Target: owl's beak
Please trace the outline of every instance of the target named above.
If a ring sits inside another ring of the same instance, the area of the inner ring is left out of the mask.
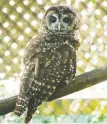
[[[59,23],[58,26],[58,30],[61,31],[61,23]]]

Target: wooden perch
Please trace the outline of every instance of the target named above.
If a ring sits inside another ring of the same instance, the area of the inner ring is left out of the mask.
[[[101,82],[107,80],[107,66],[103,66],[105,67],[102,67],[98,69],[96,69],[91,71],[78,76],[76,76],[75,80],[71,81],[73,80],[70,80],[71,84],[69,86],[64,83],[66,82],[61,82],[60,86],[59,84],[54,94],[50,97],[48,101],[50,101],[61,97],[72,93],[77,91],[81,90],[90,86],[92,86]],[[13,111],[14,109],[17,97],[18,96],[13,96],[15,97],[11,97],[6,99],[0,100],[0,115],[3,115]]]

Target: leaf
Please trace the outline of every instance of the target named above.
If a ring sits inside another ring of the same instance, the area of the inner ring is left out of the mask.
[[[4,88],[4,85],[2,84],[0,84],[0,87],[3,88]]]
[[[92,3],[95,4],[96,4],[96,0],[92,0]]]

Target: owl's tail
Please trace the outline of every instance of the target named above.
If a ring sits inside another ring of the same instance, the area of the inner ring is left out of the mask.
[[[14,111],[15,114],[19,116],[20,116],[25,112],[27,105],[28,107],[29,98],[26,96],[22,94],[19,94],[16,105]]]
[[[38,107],[42,102],[41,103],[39,99],[30,99],[28,106],[27,114],[25,120],[25,124],[28,124],[32,118],[32,117],[34,113],[37,109]]]

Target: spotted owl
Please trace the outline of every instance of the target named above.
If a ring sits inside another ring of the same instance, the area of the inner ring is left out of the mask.
[[[14,112],[18,116],[22,115],[25,111],[27,108],[27,114],[25,118],[25,123],[31,122],[30,121],[32,117],[32,116],[37,109],[43,102],[47,101],[50,96],[54,93],[57,86],[58,85],[63,81],[64,82],[65,80],[66,84],[69,84],[69,78],[74,79],[76,71],[76,50],[78,49],[79,43],[77,36],[77,32],[80,26],[80,21],[79,17],[77,13],[72,7],[64,6],[51,6],[46,12],[42,21],[40,32],[37,37],[31,40],[27,45],[23,58],[24,69],[20,80],[21,80],[20,92],[17,101]]]

